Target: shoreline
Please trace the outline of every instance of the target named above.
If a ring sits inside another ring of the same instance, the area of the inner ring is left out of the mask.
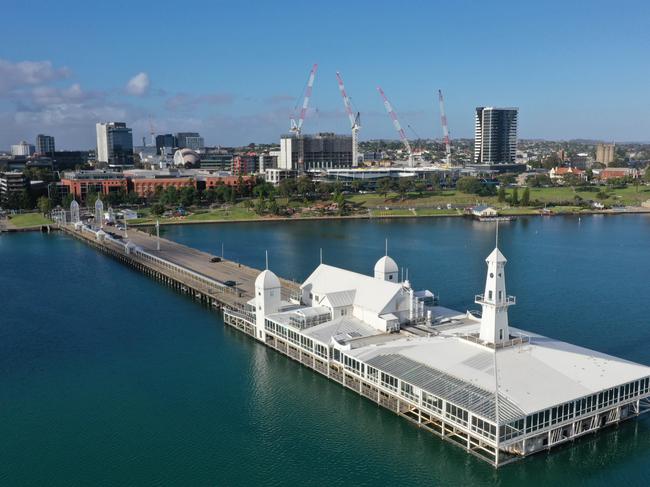
[[[468,219],[472,216],[462,213],[457,214],[405,215],[382,215],[374,216],[369,214],[347,215],[310,216],[297,218],[289,217],[259,217],[247,219],[237,219],[225,220],[221,219],[199,220],[160,221],[160,226],[189,225],[214,224],[245,223],[258,223],[287,222],[341,220],[379,220],[404,219],[451,218],[464,217]],[[633,207],[635,208],[624,211],[600,210],[587,210],[579,212],[570,212],[547,215],[542,214],[537,210],[502,215],[502,216],[525,217],[574,217],[598,215],[612,216],[627,215],[650,214],[650,208]],[[16,233],[42,231],[43,227],[49,226],[51,231],[57,230],[57,226],[53,222],[48,224],[22,227],[12,227],[0,229],[0,233]],[[130,227],[152,227],[156,221],[147,222],[129,223]]]
[[[160,226],[185,225],[216,224],[241,223],[293,222],[327,220],[356,220],[411,219],[442,218],[455,218],[464,217],[469,218],[472,216],[462,213],[457,214],[405,215],[381,215],[375,216],[367,214],[337,216],[339,215],[321,216],[312,216],[296,218],[288,217],[261,217],[246,219],[239,219],[225,220],[221,219],[213,220],[197,220],[159,221]],[[640,208],[635,207],[634,209],[625,211],[597,210],[589,210],[573,213],[561,213],[549,215],[545,215],[536,210],[510,214],[505,214],[502,216],[527,217],[572,217],[586,215],[601,215],[610,216],[625,215],[650,214],[650,209]],[[147,227],[155,225],[155,221],[149,222],[130,223],[129,226],[136,227]]]

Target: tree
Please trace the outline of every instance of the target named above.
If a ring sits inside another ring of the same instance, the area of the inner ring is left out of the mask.
[[[91,188],[86,195],[85,203],[88,208],[94,208],[94,206],[98,198],[98,194],[94,188]],[[69,203],[68,205],[64,206],[65,208],[69,208]]]
[[[502,203],[506,201],[506,194],[505,187],[502,185],[500,185],[498,192],[498,201]]]
[[[512,193],[510,202],[512,206],[517,206],[519,203],[518,189],[515,186]]]
[[[51,204],[50,200],[46,197],[42,196],[38,198],[37,202],[37,206],[39,210],[43,215],[48,215],[51,210]]]
[[[469,194],[479,194],[483,186],[479,180],[475,177],[467,176],[468,177],[463,177],[458,180],[456,186],[458,190],[464,193]]]
[[[398,183],[398,187],[397,190],[401,200],[403,200],[412,187],[413,183],[411,179],[405,178],[401,178]]]
[[[20,208],[26,210],[33,209],[34,206],[32,198],[28,190],[24,189],[20,194],[19,203]]]
[[[385,197],[386,197],[392,186],[391,182],[389,178],[382,178],[377,181],[377,192]]]
[[[254,208],[256,213],[259,215],[261,215],[265,212],[266,208],[266,203],[264,198],[263,195],[260,195],[256,203]]]
[[[644,176],[644,180],[647,182],[650,182],[650,165],[648,165],[645,170]]]
[[[174,206],[178,205],[179,199],[179,195],[177,190],[175,186],[168,186],[163,192],[161,196],[161,203],[165,205]]]
[[[154,203],[151,207],[151,214],[158,216],[162,215],[164,213],[165,209],[164,205],[161,203]]]
[[[183,207],[187,207],[192,206],[195,202],[197,196],[195,188],[191,186],[181,188],[179,192],[179,196],[178,198],[180,203]]]
[[[278,189],[280,194],[290,200],[296,192],[296,179],[285,179],[280,181]]]
[[[268,209],[270,213],[274,215],[278,215],[280,211],[280,209],[278,203],[272,193],[269,197],[268,205]]]
[[[525,207],[530,206],[530,188],[526,187],[523,192],[521,200],[521,206]]]
[[[301,176],[296,183],[296,187],[297,191],[302,197],[305,201],[309,198],[310,194],[314,191],[314,184],[308,176]]]
[[[417,181],[414,185],[414,189],[421,197],[423,194],[426,190],[426,184],[425,182],[420,180],[421,181]]]

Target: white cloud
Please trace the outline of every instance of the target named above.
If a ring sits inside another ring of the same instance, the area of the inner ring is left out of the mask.
[[[31,61],[11,62],[0,58],[0,95],[6,94],[15,89],[26,86],[37,86],[51,81],[68,77],[71,71],[66,67],[54,68],[51,61]]]
[[[144,72],[140,72],[128,81],[126,88],[126,92],[131,95],[136,96],[141,96],[145,95],[148,91],[150,86],[150,82],[148,74]]]

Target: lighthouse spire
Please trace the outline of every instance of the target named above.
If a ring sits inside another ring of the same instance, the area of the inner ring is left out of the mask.
[[[508,261],[498,248],[498,223],[497,221],[495,248],[486,259],[487,271],[484,294],[476,296],[475,303],[482,305],[482,314],[479,338],[486,343],[496,345],[507,341],[510,337],[508,321],[508,306],[515,304],[515,297],[507,295],[505,281],[505,265]]]

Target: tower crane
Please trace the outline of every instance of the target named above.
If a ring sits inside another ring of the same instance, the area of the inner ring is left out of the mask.
[[[413,157],[411,147],[409,143],[405,133],[400,124],[398,118],[384,92],[381,87],[377,87],[378,90],[383,100],[384,105],[388,113],[392,120],[394,127],[398,133],[400,138],[406,149],[408,154],[408,160],[409,166],[413,166]]]
[[[308,79],[307,85],[304,94],[304,98],[297,123],[294,117],[291,118],[290,123],[290,132],[299,136],[301,135],[302,127],[304,121],[312,91],[313,86],[318,65],[314,64],[310,72]]]
[[[341,93],[346,111],[351,125],[352,137],[352,166],[357,168],[359,159],[358,148],[358,132],[361,127],[360,122],[360,113],[358,112],[354,115],[352,108],[351,103],[346,92],[342,78],[339,72],[336,73],[339,89]]]
[[[443,131],[443,142],[445,145],[445,162],[447,165],[451,165],[451,145],[446,115],[445,116],[444,101],[442,91],[438,90],[439,103],[440,109],[441,123]]]

